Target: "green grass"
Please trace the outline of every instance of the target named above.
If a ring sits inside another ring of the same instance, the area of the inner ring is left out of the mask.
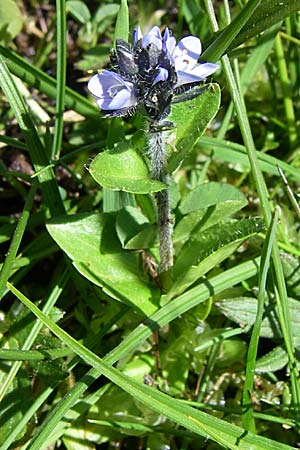
[[[11,0],[0,18],[0,185],[1,189],[0,236],[1,253],[0,268],[0,450],[59,448],[63,450],[114,449],[250,449],[257,450],[298,448],[300,403],[299,364],[300,279],[299,266],[299,207],[297,202],[299,179],[299,0],[211,2],[152,3],[121,1],[119,10],[109,2],[78,2],[58,0],[53,4]],[[169,187],[174,225],[174,273],[176,277],[168,292],[160,290],[157,227],[153,194],[158,188],[149,177],[142,117],[103,119],[85,89],[90,74],[82,71],[83,66],[96,70],[107,67],[110,48],[118,37],[131,41],[129,32],[139,23],[143,27],[167,25],[175,33],[180,28],[183,35],[198,33],[204,48],[203,59],[221,63],[208,89],[198,98],[174,106],[171,117],[177,127],[168,131],[169,170],[173,180]],[[16,6],[26,13],[17,17]]]

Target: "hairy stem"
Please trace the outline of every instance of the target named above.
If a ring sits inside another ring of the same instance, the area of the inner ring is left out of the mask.
[[[156,193],[155,195],[157,210],[157,214],[159,230],[160,250],[160,271],[161,273],[169,271],[173,264],[172,223],[170,208],[169,195],[168,188],[164,190]],[[148,153],[151,161],[152,169],[151,174],[153,178],[163,182],[167,182],[166,167],[166,163],[167,155],[165,145],[164,132],[155,127],[150,128],[148,146]]]

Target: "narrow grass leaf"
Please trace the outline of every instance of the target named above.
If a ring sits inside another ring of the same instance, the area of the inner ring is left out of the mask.
[[[273,245],[275,240],[280,210],[278,206],[275,210],[268,230],[266,236],[262,251],[261,261],[258,286],[257,313],[252,332],[248,349],[245,380],[243,388],[242,405],[243,409],[242,418],[243,427],[248,430],[254,432],[256,431],[251,394],[254,384],[254,380],[255,366],[257,354],[260,332],[261,324],[263,319],[265,295],[266,295],[266,285]]]
[[[45,149],[39,137],[36,129],[29,113],[21,96],[14,83],[11,75],[2,56],[0,54],[0,85],[8,100],[14,113],[25,138],[34,168],[37,172],[41,171],[38,177],[46,203],[50,210],[52,215],[60,214],[64,212],[64,207],[61,199],[56,180],[55,175],[49,164]]]
[[[53,288],[47,299],[43,308],[43,314],[49,314],[63,290],[67,282],[69,277],[67,271],[65,271],[57,277],[57,284]],[[21,361],[17,361],[13,363],[4,381],[2,381],[0,388],[0,402],[2,401],[5,395],[9,389],[15,378],[21,366],[22,362]],[[22,348],[25,350],[29,350],[33,344],[37,336],[41,329],[42,325],[41,323],[36,322],[32,328],[26,339]]]
[[[202,53],[201,59],[209,61],[217,61],[227,50],[229,46],[241,30],[249,20],[251,16],[254,12],[261,2],[261,0],[249,0],[240,12],[230,24],[223,30],[219,34],[214,40],[212,44]]]
[[[13,74],[17,76],[27,84],[38,89],[40,93],[45,93],[50,99],[56,99],[57,89],[56,80],[43,71],[21,57],[11,50],[0,45],[0,54],[6,58],[6,62],[8,67]],[[93,105],[91,101],[76,92],[70,88],[66,87],[65,98],[65,102],[66,108],[71,109],[87,117],[99,117],[99,109]]]
[[[246,13],[244,18],[238,16],[227,27],[220,31],[214,30],[217,33],[203,44],[206,49],[202,56],[209,60],[216,60],[225,53],[234,49],[247,41],[247,40],[257,36],[261,33],[267,30],[274,25],[280,22],[292,14],[300,10],[300,0],[264,0],[259,2],[253,9],[251,14]],[[228,34],[232,36],[232,24],[238,19],[241,23],[243,18],[244,22],[237,33],[233,37],[230,41],[227,35]],[[247,6],[250,2],[248,2],[241,11],[239,15],[244,14]],[[226,40],[226,44],[222,44],[221,40],[222,36]],[[213,13],[213,8],[212,6],[209,13]],[[252,10],[253,4],[248,6]]]
[[[196,147],[203,148],[210,152],[213,148],[215,158],[235,164],[241,164],[246,167],[251,167],[245,146],[226,140],[214,138],[207,136],[201,136],[197,142]],[[298,169],[275,157],[266,153],[256,150],[256,154],[259,166],[261,170],[270,174],[277,176],[279,176],[278,169],[279,165],[293,180],[300,181],[300,174]]]
[[[195,433],[210,439],[233,450],[270,450],[274,450],[274,441],[251,433],[247,433],[241,428],[197,410],[189,406],[185,405],[170,397],[150,387],[135,381],[110,366],[97,356],[78,342],[53,322],[44,314],[27,298],[13,286],[9,284],[9,287],[13,294],[63,342],[87,363],[92,366],[95,367],[114,383],[130,394],[134,398],[178,424]],[[276,442],[277,450],[291,450],[290,446]],[[30,450],[37,450],[37,446],[32,445],[27,448]]]
[[[209,299],[212,294],[217,295],[224,290],[233,286],[256,275],[258,271],[259,260],[252,260],[241,264],[218,275],[209,279],[209,286],[203,283],[182,295],[165,305],[155,313],[144,323],[139,325],[116,347],[108,354],[104,358],[105,363],[112,364],[136,350],[145,340],[151,336],[152,332],[166,325],[192,308]],[[61,419],[65,417],[68,411],[83,394],[90,385],[102,374],[101,370],[94,368],[88,371],[56,406],[45,420],[33,439],[35,448],[39,449],[46,441],[52,431],[60,427],[59,423]]]
[[[234,48],[244,43],[245,41],[258,35],[284,19],[300,10],[300,0],[262,0],[259,5],[244,27],[236,38],[231,44],[231,48]]]
[[[106,213],[118,211],[127,206],[136,206],[135,196],[127,192],[123,191],[114,191],[107,189],[103,187],[103,212]]]
[[[0,300],[1,300],[6,288],[6,283],[11,275],[17,253],[22,239],[29,219],[32,206],[38,183],[34,182],[29,192],[21,215],[18,222],[10,245],[7,254],[0,271]]]
[[[66,9],[65,0],[56,0],[56,34],[57,40],[56,44],[57,50],[57,62],[56,66],[57,82],[56,105],[56,112],[54,133],[51,156],[55,158],[59,156],[61,150],[63,130],[64,123],[63,116],[65,101],[66,73],[66,56],[67,52],[66,39],[66,15],[65,11]]]

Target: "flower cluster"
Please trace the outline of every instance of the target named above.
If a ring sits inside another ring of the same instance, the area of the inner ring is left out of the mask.
[[[95,96],[97,104],[107,117],[122,116],[133,113],[137,106],[141,107],[150,120],[159,121],[163,119],[169,114],[172,100],[177,93],[188,91],[191,87],[200,82],[217,70],[219,65],[207,62],[197,63],[202,50],[200,39],[193,36],[183,37],[176,46],[176,41],[167,27],[162,35],[159,28],[156,26],[151,29],[149,33],[143,36],[139,27],[133,32],[133,46],[122,40],[117,40],[115,49],[111,55],[111,62],[113,70],[104,70],[92,77],[88,84],[89,91]]]

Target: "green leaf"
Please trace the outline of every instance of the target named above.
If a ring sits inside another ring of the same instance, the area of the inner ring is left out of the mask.
[[[126,192],[120,191],[114,191],[104,188],[103,189],[103,212],[106,213],[117,211],[118,211],[127,206],[135,206],[135,203],[136,204],[134,195]]]
[[[220,263],[231,255],[245,240],[264,229],[264,225],[262,219],[245,219],[238,221],[234,221],[213,226],[206,230],[202,233],[188,240],[182,249],[175,263],[173,272],[175,280],[171,289],[166,296],[168,300],[172,298],[185,290],[197,280]]]
[[[67,13],[68,12],[69,12],[73,18],[82,24],[85,24],[91,20],[91,15],[89,10],[87,6],[83,1],[79,0],[70,0],[66,2]]]
[[[223,299],[217,302],[216,305],[228,318],[242,327],[247,329],[253,325],[255,321],[257,313],[257,299],[250,297],[239,297],[237,298],[233,298]],[[277,307],[274,302],[265,303],[264,317],[261,328],[260,336],[273,339],[282,337],[278,316]],[[298,337],[299,333],[300,313],[300,302],[294,299],[290,298],[288,300],[289,309],[291,314],[291,323],[293,335]]]
[[[29,378],[25,368],[19,369],[18,376],[10,384],[10,388],[8,392],[8,396],[2,401],[1,414],[0,420],[1,424],[0,445],[2,446],[15,428],[22,419],[26,410],[29,409],[33,400],[33,396]],[[2,369],[0,375],[0,381],[1,385],[5,384],[10,367],[2,362]],[[14,347],[18,345],[17,341],[11,338],[8,342],[5,343],[6,348]],[[29,430],[25,426],[20,432],[18,438],[22,438],[25,433]]]
[[[288,292],[289,296],[295,298],[300,299],[300,278],[299,263],[299,259],[291,255],[292,254],[281,253],[281,259],[285,278],[287,285]]]
[[[245,5],[240,12],[231,22],[227,27],[218,34],[215,38],[213,42],[204,52],[200,58],[206,60],[211,61],[215,61],[219,59],[226,51],[229,46],[240,31],[245,25],[249,20],[253,13],[257,8],[260,3],[264,1],[260,0],[249,0]]]
[[[52,237],[62,249],[72,260],[75,267],[83,276],[97,285],[102,287],[104,291],[112,297],[133,307],[135,310],[144,315],[148,315],[152,313],[157,309],[156,305],[160,294],[156,288],[148,286],[141,276],[139,255],[135,254],[119,253],[101,253],[101,243],[104,228],[107,219],[105,215],[91,214],[80,214],[72,216],[63,216],[48,223],[47,228]],[[110,226],[110,235],[112,235],[111,230]]]
[[[100,6],[99,7],[96,12],[93,18],[93,21],[99,25],[102,22],[108,17],[117,15],[120,9],[119,5],[115,3],[111,3],[113,4],[104,4]],[[100,47],[101,49],[102,45],[102,43]]]
[[[110,385],[104,394],[96,404],[91,409],[88,415],[88,420],[112,420],[119,419],[124,422],[128,421],[129,423],[130,420],[140,422],[140,411],[135,403],[134,399],[125,391],[115,385]],[[132,435],[135,435],[134,430],[132,430]]]
[[[52,215],[62,214],[64,211],[64,206],[62,202],[56,179],[52,168],[49,164],[49,159],[44,145],[43,145],[31,116],[25,104],[24,100],[16,86],[5,62],[3,57],[0,54],[0,85],[9,102],[15,117],[25,138],[28,149],[43,192],[45,203],[49,208]]]
[[[192,236],[200,233],[219,222],[223,222],[227,218],[237,211],[240,210],[243,205],[237,201],[229,201],[212,206],[207,209],[201,209],[191,213],[183,217],[177,225],[174,231],[173,238],[173,242],[178,243],[183,242],[188,239]]]
[[[165,389],[165,382],[168,386],[168,391],[170,395],[184,395],[188,375],[190,366],[190,355],[187,349],[187,345],[188,341],[187,337],[184,333],[178,337],[172,336],[172,340],[169,341],[168,344],[160,356],[162,374],[163,378],[162,383],[162,390]]]
[[[242,208],[247,204],[247,200],[239,190],[232,185],[215,182],[209,182],[198,186],[185,197],[179,209],[182,214],[186,214],[177,225],[174,231],[173,242],[182,242],[186,240],[196,233],[202,232],[206,229],[230,216],[234,213]]]
[[[226,203],[233,203],[237,211],[247,204],[247,201],[245,197],[235,186],[228,184],[216,182],[210,182],[199,185],[194,189],[185,197],[180,206],[180,212],[183,214],[187,214],[202,208],[206,208]]]
[[[128,148],[126,145],[120,144],[115,149],[105,151],[97,155],[92,162],[89,168],[90,173],[97,183],[106,188],[113,190],[119,190],[127,192],[142,194],[146,194],[159,191],[167,187],[166,185],[156,180],[150,179],[148,168],[144,160],[133,148]]]
[[[23,81],[29,85],[38,89],[40,93],[44,93],[54,100],[56,98],[57,88],[57,83],[55,79],[43,71],[39,69],[11,50],[0,45],[0,54],[5,57],[7,65],[12,73],[17,76]],[[71,109],[85,116],[95,117],[99,117],[99,109],[93,105],[91,101],[68,87],[66,87],[65,100],[66,108]]]
[[[152,315],[148,322],[146,320],[145,326],[138,325],[133,331],[122,340],[120,344],[104,357],[106,363],[112,365],[122,358],[133,353],[140,344],[150,338],[154,328],[155,330],[163,327],[178,317],[195,307],[197,307],[210,298],[212,289],[216,295],[231,287],[257,275],[259,262],[259,258],[245,262],[209,278],[209,285],[202,283],[180,296],[164,307],[160,308],[156,313]],[[85,393],[86,389],[90,386],[92,382],[102,374],[101,369],[94,368],[86,374],[84,383],[77,383],[68,393],[67,399],[65,396],[49,414],[47,420],[43,422],[43,427],[40,427],[31,443],[31,450],[40,450],[45,443],[50,444],[54,442],[53,433],[59,437],[63,432],[66,417],[70,417],[73,419],[78,417],[78,408],[80,408],[81,414],[86,411],[89,395]],[[85,402],[76,403],[76,412],[73,408],[69,415],[69,410],[84,394]],[[24,427],[32,415],[25,416],[29,419],[24,422]],[[14,440],[14,437],[7,445],[6,450]],[[61,280],[57,280],[59,286],[61,286]],[[226,337],[222,334],[221,338],[222,340]],[[62,418],[63,422],[59,422]]]
[[[22,28],[23,24],[23,20],[21,12],[17,4],[14,0],[7,0],[0,2],[0,41],[9,42],[13,40],[20,32]]]
[[[212,149],[214,152],[214,158],[229,162],[233,164],[241,164],[245,167],[250,167],[249,160],[245,146],[233,142],[215,138],[216,137],[202,136],[199,140],[196,147],[202,150],[207,150],[211,154]],[[298,169],[273,156],[260,151],[256,151],[257,156],[261,170],[276,176],[278,177],[279,175],[277,166],[279,165],[285,173],[294,179],[300,181],[300,174]]]
[[[272,372],[283,369],[287,365],[288,361],[288,356],[285,350],[281,347],[275,347],[274,349],[263,356],[257,360],[255,368],[255,372],[260,373],[265,373]]]
[[[117,216],[116,229],[118,236],[124,249],[144,249],[152,247],[157,237],[157,227],[154,225],[149,223],[146,217],[136,208],[129,206],[120,211]]]
[[[191,153],[197,140],[205,130],[209,123],[214,117],[218,110],[220,105],[220,87],[216,84],[211,84],[208,89],[196,98],[181,103],[175,104],[172,107],[170,119],[176,125],[176,134],[175,147],[176,149],[171,156],[168,163],[168,170],[170,174],[177,168],[186,156]]]
[[[263,0],[257,8],[246,24],[238,35],[233,41],[229,48],[234,48],[245,42],[247,40],[255,36],[268,29],[273,25],[281,21],[300,10],[300,0]]]
[[[291,450],[290,446],[263,437],[256,435],[226,421],[210,415],[189,406],[155,389],[144,384],[131,379],[104,361],[54,323],[44,314],[27,298],[9,283],[9,288],[17,298],[31,310],[39,320],[40,320],[63,342],[88,364],[92,367],[96,369],[115,384],[128,393],[137,401],[141,402],[153,410],[163,415],[172,421],[201,436],[208,437],[212,440],[225,447],[235,450],[272,450],[275,448],[278,450]],[[31,444],[31,450],[37,450],[41,448],[37,440]]]
[[[129,32],[129,12],[127,2],[127,0],[121,0],[120,8],[117,17],[115,31],[115,44],[117,39],[121,39],[125,41],[126,42],[128,42]]]
[[[215,35],[204,43],[205,50],[201,57],[210,61],[214,61],[218,59],[230,49],[234,49],[249,39],[258,35],[268,29],[273,25],[281,21],[292,14],[300,10],[300,0],[269,0],[257,1],[247,2],[247,3],[236,18],[224,29],[214,34]],[[253,12],[249,17],[249,9]]]
[[[243,412],[242,415],[242,421],[244,428],[250,431],[256,431],[253,406],[250,392],[254,390],[254,374],[259,342],[260,331],[263,318],[266,293],[266,286],[272,252],[276,238],[277,227],[278,223],[280,210],[279,207],[275,207],[274,213],[267,231],[262,250],[259,276],[258,281],[257,313],[254,325],[252,331],[250,341],[248,348],[246,363],[246,374],[243,388],[242,401]]]

